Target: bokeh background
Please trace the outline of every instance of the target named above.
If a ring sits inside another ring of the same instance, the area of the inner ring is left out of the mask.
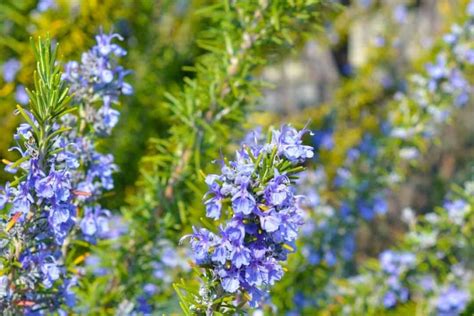
[[[123,59],[125,67],[133,71],[128,80],[136,91],[121,104],[121,119],[110,140],[101,144],[102,150],[113,153],[121,171],[115,175],[116,188],[104,198],[104,204],[110,209],[132,219],[145,209],[155,209],[154,201],[163,198],[159,179],[149,180],[163,162],[159,160],[161,141],[167,139],[174,124],[167,97],[180,91],[185,77],[193,78],[194,73],[188,69],[206,51],[203,38],[216,21],[202,9],[218,2],[205,0],[40,0],[2,0],[0,4],[0,87],[0,158],[12,160],[16,157],[7,149],[12,145],[12,134],[20,119],[13,114],[16,103],[25,103],[23,89],[31,85],[34,61],[29,38],[48,35],[60,44],[61,61],[76,60],[94,44],[94,36],[101,29],[119,33],[125,38],[122,44],[129,54]],[[386,118],[399,109],[392,104],[398,91],[405,91],[410,75],[424,70],[427,63],[433,60],[439,50],[438,43],[453,24],[464,20],[466,0],[341,0],[339,8],[324,13],[322,26],[280,54],[271,51],[265,52],[272,61],[255,71],[255,79],[263,79],[266,83],[254,111],[249,111],[247,118],[235,131],[228,131],[226,137],[235,142],[243,135],[242,130],[288,122],[301,126],[307,123],[318,135],[313,140],[318,147],[318,160],[314,163],[323,170],[329,183],[335,180],[346,162],[347,151],[360,143],[367,134],[380,135]],[[381,251],[395,245],[409,228],[403,216],[423,214],[442,204],[452,185],[474,179],[474,102],[470,102],[438,126],[438,139],[420,144],[416,161],[376,161],[377,166],[359,166],[357,178],[379,187],[378,178],[395,170],[402,177],[384,191],[386,214],[358,224],[350,238],[356,239],[355,254],[339,271],[337,275],[352,275],[368,258],[376,258]],[[148,238],[152,248],[162,236],[176,246],[182,231],[189,229],[191,223],[183,221],[179,201],[165,206],[162,225],[168,228]],[[290,273],[276,288],[274,303],[280,310],[291,311],[298,302],[292,288],[301,276]],[[322,290],[332,267],[327,257],[317,264],[305,292]],[[330,205],[339,208],[342,195],[346,196],[351,188],[342,190],[336,185],[329,185],[317,193]],[[130,293],[126,285],[121,294],[103,303],[99,297],[88,305],[105,306],[103,312],[121,300],[120,295]],[[176,298],[170,288],[164,298],[174,297],[168,311],[177,310]],[[296,267],[307,253],[303,252],[290,261],[289,267]],[[187,199],[192,209],[199,209],[200,196]],[[0,179],[3,184],[10,176],[1,170]],[[18,68],[13,77],[6,75],[14,66]],[[133,281],[134,291],[139,291],[140,281]],[[227,153],[233,145],[221,149]],[[124,270],[121,277],[133,271]],[[218,157],[218,152],[207,155]]]

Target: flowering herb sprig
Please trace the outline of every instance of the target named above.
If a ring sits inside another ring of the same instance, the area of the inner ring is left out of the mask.
[[[74,101],[80,105],[81,117],[96,134],[108,136],[118,121],[120,113],[116,110],[112,108],[113,104],[118,102],[120,95],[129,95],[133,93],[133,87],[123,80],[130,72],[118,64],[117,59],[126,55],[126,51],[122,47],[117,44],[113,43],[113,39],[124,40],[118,33],[105,34],[101,31],[96,37],[96,45],[87,52],[83,53],[81,58],[81,62],[73,61],[66,64],[63,79],[67,81],[71,86],[71,90],[74,94]],[[100,106],[95,106],[98,102]],[[84,124],[80,128],[85,128]]]
[[[126,51],[117,44],[113,43],[113,39],[124,40],[118,33],[106,34],[101,31],[96,37],[96,45],[86,52],[82,54],[81,63],[73,61],[66,64],[63,79],[71,85],[71,91],[73,95],[73,103],[78,104],[79,114],[66,116],[62,123],[70,128],[63,142],[71,147],[72,156],[82,167],[77,169],[72,175],[77,203],[84,205],[84,215],[80,223],[80,227],[85,239],[91,242],[95,242],[97,238],[106,238],[109,231],[108,220],[111,212],[102,208],[97,201],[102,195],[104,191],[111,191],[114,187],[112,175],[118,169],[111,154],[105,154],[98,151],[97,146],[100,139],[110,135],[113,129],[118,122],[120,112],[111,106],[117,104],[121,95],[130,95],[133,91],[132,87],[124,81],[124,77],[131,72],[118,65],[118,58],[126,55]]]
[[[204,268],[206,281],[201,289],[198,304],[189,307],[193,312],[209,314],[213,311],[228,312],[235,311],[235,306],[231,302],[238,294],[243,295],[243,304],[247,299],[252,306],[257,306],[268,289],[283,276],[283,269],[280,262],[286,260],[288,254],[295,251],[295,242],[299,228],[303,223],[302,211],[299,203],[303,196],[295,195],[292,185],[296,178],[295,174],[303,170],[302,164],[309,158],[313,157],[313,148],[302,144],[302,138],[307,129],[299,131],[286,124],[279,130],[273,130],[267,143],[261,144],[259,135],[255,134],[247,140],[236,153],[236,160],[226,163],[222,162],[221,175],[212,174],[205,178],[210,189],[205,196],[206,216],[217,221],[224,216],[226,222],[219,226],[218,232],[213,232],[205,228],[193,228],[193,234],[186,236],[190,238],[196,264]]]
[[[27,123],[21,124],[14,137],[18,144],[15,148],[23,156],[15,163],[7,162],[7,170],[18,175],[14,182],[8,183],[0,192],[0,207],[8,212],[9,221],[3,224],[6,234],[1,245],[7,259],[2,280],[1,303],[4,310],[31,312],[45,310],[56,311],[65,303],[71,307],[75,303],[72,287],[77,281],[77,277],[69,274],[82,256],[69,260],[68,251],[70,244],[76,237],[74,227],[80,228],[84,240],[94,243],[96,239],[108,237],[111,232],[108,222],[109,212],[101,207],[97,202],[103,192],[113,188],[112,174],[116,169],[112,155],[102,154],[96,150],[98,138],[110,134],[118,119],[118,111],[111,108],[121,94],[133,92],[131,87],[122,81],[127,72],[109,55],[114,52],[122,57],[126,52],[110,41],[118,35],[106,35],[101,33],[97,38],[98,43],[91,51],[83,55],[83,59],[90,62],[81,65],[74,74],[61,75],[59,66],[55,62],[56,51],[49,48],[49,41],[40,44],[37,53],[39,60],[35,86],[37,90],[29,94],[31,101],[29,110],[17,107]],[[109,73],[104,84],[99,78],[103,72]],[[72,85],[72,92],[65,88],[67,82]],[[68,106],[71,100],[77,107]],[[80,217],[77,210],[81,210]]]
[[[15,162],[7,162],[7,170],[15,174],[15,180],[6,184],[0,191],[0,207],[3,219],[0,224],[2,229],[0,250],[2,258],[0,284],[0,307],[5,314],[46,310],[55,310],[63,303],[71,303],[73,297],[70,291],[70,285],[74,283],[74,278],[69,278],[64,265],[63,251],[64,241],[74,224],[76,216],[76,207],[72,204],[71,168],[61,157],[62,149],[59,142],[66,129],[60,126],[61,119],[76,108],[69,106],[70,97],[66,85],[61,79],[60,67],[56,62],[57,47],[53,49],[49,39],[41,40],[34,46],[37,63],[37,70],[34,75],[36,89],[28,92],[30,100],[28,109],[17,105],[17,110],[26,122],[20,125],[14,137],[18,145],[11,149],[18,151],[22,157]]]

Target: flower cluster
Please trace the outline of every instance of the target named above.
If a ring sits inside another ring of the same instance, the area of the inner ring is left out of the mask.
[[[7,162],[6,170],[19,176],[17,180],[0,189],[0,209],[5,209],[8,213],[10,220],[2,224],[8,235],[1,247],[4,257],[18,261],[20,268],[11,267],[12,277],[2,281],[6,288],[0,300],[0,305],[5,310],[15,310],[21,306],[26,306],[26,310],[48,309],[55,310],[63,303],[71,304],[75,301],[71,291],[76,281],[75,277],[70,278],[64,262],[69,241],[73,237],[73,227],[79,227],[86,241],[93,242],[98,238],[106,238],[112,233],[108,221],[111,212],[102,208],[97,202],[104,191],[113,189],[112,174],[117,168],[113,162],[113,155],[99,153],[96,149],[97,135],[103,135],[100,128],[98,133],[90,135],[86,133],[88,129],[92,130],[102,121],[109,131],[115,124],[106,116],[100,116],[100,113],[119,113],[110,108],[112,102],[117,102],[124,86],[127,93],[131,91],[123,81],[123,76],[126,72],[107,58],[107,49],[113,49],[123,55],[124,51],[115,44],[108,43],[103,39],[116,37],[101,34],[97,37],[98,43],[87,55],[91,58],[99,49],[102,53],[101,61],[104,65],[104,71],[113,66],[117,73],[107,85],[97,85],[94,78],[89,78],[92,82],[85,82],[84,77],[78,76],[87,95],[75,90],[75,102],[79,107],[79,115],[67,114],[67,94],[63,93],[57,103],[48,103],[50,109],[39,112],[35,108],[37,102],[42,102],[35,99],[31,103],[32,111],[20,108],[19,111],[27,122],[19,126],[14,137],[17,145],[11,149],[20,152],[21,158],[14,163]],[[99,102],[103,103],[93,121],[89,120],[93,105]],[[65,91],[63,81],[68,77],[63,75],[62,79],[55,77],[56,84]],[[41,91],[43,99],[48,100],[50,91]],[[38,291],[40,285],[49,291]],[[83,65],[81,71],[86,71],[87,67]],[[112,92],[118,87],[122,87],[118,91]],[[47,80],[46,76],[38,80]],[[80,217],[77,210],[81,210]]]
[[[403,115],[391,117],[391,125],[397,127],[392,129],[391,135],[405,142],[407,157],[407,161],[416,158],[415,145],[410,143],[418,136],[425,138],[432,138],[436,133],[438,126],[450,118],[455,108],[465,106],[468,102],[472,87],[465,76],[465,68],[474,66],[474,48],[472,44],[472,27],[474,23],[474,12],[468,9],[473,5],[470,3],[467,10],[468,20],[461,25],[454,24],[449,32],[444,37],[443,47],[438,53],[434,61],[426,65],[426,72],[422,74],[417,74],[412,77],[410,90],[405,93],[400,93],[396,96],[397,100],[397,106]],[[413,103],[416,107],[412,107]]]
[[[454,223],[459,226],[463,225],[465,220],[465,216],[467,215],[470,210],[470,205],[463,199],[457,199],[455,200],[449,200],[445,201],[444,206],[447,212],[449,219]]]
[[[124,82],[124,77],[131,72],[126,70],[121,66],[117,64],[116,58],[126,56],[126,51],[118,45],[112,42],[115,38],[122,40],[124,39],[118,34],[105,34],[101,32],[96,38],[97,44],[89,51],[82,54],[81,63],[74,61],[69,62],[65,66],[65,72],[63,77],[70,85],[75,98],[78,103],[85,103],[83,115],[87,122],[93,125],[95,133],[101,134],[110,135],[112,128],[117,124],[120,113],[116,110],[112,108],[112,104],[117,102],[120,95],[129,95],[134,92],[130,84]],[[101,101],[102,105],[98,110],[92,106],[96,101]]]
[[[294,194],[292,187],[292,174],[300,170],[300,166],[306,159],[314,157],[312,147],[302,144],[302,137],[308,130],[299,131],[287,125],[278,130],[273,130],[270,143],[261,144],[259,134],[253,133],[236,153],[236,160],[222,165],[221,175],[207,175],[206,180],[209,190],[205,197],[206,213],[209,218],[220,219],[224,210],[231,218],[220,227],[216,234],[204,228],[195,228],[191,238],[191,244],[197,265],[208,267],[213,277],[219,281],[222,288],[226,293],[246,292],[251,298],[251,303],[256,306],[266,289],[282,277],[283,270],[279,262],[286,260],[287,254],[295,249],[294,242],[297,236],[298,228],[304,223],[299,203],[302,197]]]
[[[407,301],[409,297],[409,290],[402,285],[400,277],[416,264],[416,258],[414,254],[406,252],[396,252],[388,250],[381,253],[379,259],[382,270],[386,275],[386,282],[388,289],[383,298],[383,303],[386,308],[392,308],[398,303],[402,303]]]
[[[85,205],[83,218],[80,223],[81,230],[86,240],[92,242],[99,238],[105,238],[109,233],[110,227],[107,222],[111,212],[102,208],[97,202],[104,191],[108,191],[114,189],[113,174],[118,169],[111,154],[100,153],[96,149],[98,138],[110,135],[119,118],[119,112],[111,106],[118,102],[120,96],[130,94],[134,91],[129,84],[123,81],[124,77],[130,72],[119,65],[116,57],[126,56],[126,51],[118,45],[111,41],[116,38],[122,40],[120,34],[105,34],[101,32],[96,38],[97,44],[87,52],[83,53],[81,63],[73,61],[66,64],[63,79],[69,83],[74,97],[73,101],[80,107],[79,116],[68,115],[63,120],[63,125],[70,129],[62,143],[69,145],[69,158],[65,153],[65,159],[73,159],[86,168],[81,168],[71,175],[79,202]]]
[[[50,46],[50,41],[38,45],[40,56],[53,56],[50,60],[42,61],[43,67],[38,67],[39,75],[36,84],[37,90],[31,94],[37,97],[30,103],[30,111],[18,106],[18,112],[27,122],[19,126],[14,137],[16,144],[11,150],[17,150],[21,157],[15,162],[7,162],[6,170],[17,175],[15,181],[6,183],[5,187],[0,189],[0,210],[4,210],[9,220],[0,224],[6,235],[2,236],[0,250],[3,258],[10,264],[1,266],[9,278],[3,277],[0,304],[2,311],[13,312],[22,307],[27,311],[48,308],[55,309],[64,302],[70,302],[74,299],[65,300],[71,296],[70,289],[73,279],[69,279],[64,264],[63,248],[67,237],[76,222],[76,206],[73,201],[71,174],[77,165],[68,163],[62,159],[60,140],[63,131],[60,127],[59,120],[66,112],[68,105],[67,90],[58,77],[52,75],[59,70],[54,60],[55,52]],[[52,89],[61,96],[54,99]]]
[[[436,311],[439,316],[443,316],[460,315],[465,309],[469,301],[470,297],[469,293],[464,290],[460,289],[453,285],[450,286],[442,290],[440,294],[435,303],[436,307]]]

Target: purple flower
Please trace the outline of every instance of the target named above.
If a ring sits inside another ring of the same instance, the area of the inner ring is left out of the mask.
[[[114,215],[113,215],[107,218],[109,229],[106,231],[102,232],[101,238],[108,239],[116,239],[121,236],[128,232],[128,224],[122,216]]]
[[[216,219],[216,220],[220,218],[221,211],[222,207],[222,203],[221,199],[217,198],[212,198],[205,202],[206,208],[206,216],[210,218]]]
[[[238,270],[235,269],[227,270],[223,268],[218,271],[218,275],[220,276],[222,280],[221,283],[223,288],[226,292],[233,293],[237,291],[239,287],[240,283]]]
[[[294,244],[299,227],[303,224],[303,217],[299,206],[303,197],[293,195],[290,179],[291,174],[283,173],[279,168],[286,167],[301,163],[313,154],[312,148],[302,144],[301,138],[305,130],[299,132],[288,126],[284,126],[278,131],[273,131],[271,143],[259,144],[260,136],[253,133],[236,153],[236,159],[222,166],[220,175],[207,175],[206,180],[209,189],[205,196],[206,215],[210,218],[219,219],[225,203],[230,200],[232,208],[231,217],[226,224],[220,227],[217,235],[203,228],[199,229],[193,227],[193,234],[186,236],[191,238],[191,245],[196,263],[208,269],[219,280],[223,290],[228,293],[245,292],[251,296],[251,305],[255,307],[265,294],[259,287],[267,289],[283,276],[283,270],[279,262],[286,260],[288,254],[296,248]]]
[[[108,106],[102,106],[97,113],[98,118],[94,123],[94,128],[99,134],[110,135],[112,130],[118,122],[120,114],[118,111],[113,109]]]
[[[43,178],[36,182],[35,187],[37,196],[43,198],[49,199],[54,197],[55,200],[64,202],[67,201],[70,196],[70,189],[71,191],[70,183],[68,175],[64,172],[59,172],[55,171],[53,166],[53,168],[48,176]]]
[[[49,213],[48,220],[54,234],[56,242],[61,245],[68,234],[70,230],[75,223],[75,218],[76,214],[75,210],[75,206],[71,204],[62,204],[51,209]]]
[[[273,130],[272,144],[277,146],[279,153],[285,157],[292,162],[299,162],[308,159],[312,158],[314,155],[313,148],[302,144],[302,138],[305,133],[309,132],[308,130],[304,129],[298,132],[297,130],[292,127],[288,125],[284,125],[280,130]]]
[[[60,268],[58,266],[56,260],[51,256],[47,256],[49,257],[44,258],[42,263],[41,264],[41,271],[43,275],[43,285],[47,288],[51,288],[54,282],[60,278],[61,274]]]
[[[334,180],[334,184],[336,187],[340,187],[346,184],[346,182],[350,179],[351,175],[350,171],[345,168],[339,168],[336,172],[336,176]]]
[[[23,85],[19,85],[16,87],[15,94],[15,99],[18,103],[22,105],[26,105],[29,101],[29,98],[24,86]]]
[[[383,299],[383,303],[386,308],[390,308],[394,307],[397,303],[397,297],[395,293],[391,291],[390,291],[385,294]]]
[[[126,55],[126,51],[116,44],[112,43],[113,39],[123,40],[119,34],[105,34],[101,32],[96,38],[97,44],[89,51],[83,54],[80,63],[74,61],[66,64],[63,79],[69,83],[71,92],[74,93],[74,100],[78,103],[91,105],[98,100],[102,100],[102,105],[98,110],[92,106],[87,107],[87,112],[85,118],[93,125],[95,132],[102,136],[109,135],[118,122],[120,114],[117,110],[113,109],[112,105],[117,102],[121,94],[129,95],[133,92],[133,88],[123,80],[130,72],[117,64],[116,58]]]
[[[439,296],[436,302],[436,306],[438,315],[443,316],[460,315],[465,309],[468,303],[470,298],[469,293],[463,290],[458,288],[454,285],[452,285],[442,291]]]
[[[112,43],[112,39],[116,38],[122,41],[123,39],[119,34],[115,33],[109,34],[105,34],[101,32],[100,34],[96,36],[97,45],[96,48],[99,53],[104,56],[106,56],[110,54],[111,53],[115,54],[117,57],[121,57],[126,55],[126,51],[121,48],[121,47],[117,45]]]
[[[324,255],[324,259],[329,267],[331,267],[335,265],[337,261],[337,259],[334,253],[335,252],[330,251],[326,251]]]
[[[98,237],[103,238],[103,236],[106,236],[110,229],[108,220],[110,216],[110,211],[101,208],[100,205],[96,205],[92,207],[85,207],[84,216],[80,224],[81,229],[86,238],[90,240],[95,240],[91,237]]]
[[[5,187],[0,187],[0,210],[4,209],[5,205],[8,203],[12,192],[11,193],[11,189],[9,183],[6,183]]]
[[[57,8],[57,4],[56,4],[55,0],[41,0],[38,2],[37,9],[39,12],[43,12],[48,10]]]
[[[260,220],[261,228],[267,232],[271,233],[277,231],[280,226],[281,222],[281,220],[278,213],[273,210],[267,212],[265,212],[264,215],[260,216]]]
[[[331,130],[327,130],[313,131],[313,141],[316,146],[324,149],[329,150],[333,149],[334,145],[333,135],[333,131],[330,129]]]
[[[12,188],[12,193],[14,197],[12,202],[12,206],[9,214],[14,214],[18,212],[25,214],[27,214],[30,210],[31,205],[34,201],[33,197],[30,192],[30,188],[27,182],[25,180],[19,184],[17,188]]]
[[[388,209],[388,205],[386,199],[381,195],[376,195],[373,201],[373,205],[374,211],[378,214],[384,214],[386,213]]]
[[[431,80],[430,79],[429,86],[429,91],[433,91],[437,88],[439,81],[443,79],[448,77],[449,73],[449,69],[447,67],[447,63],[446,56],[441,54],[437,56],[436,62],[435,64],[431,64],[431,63],[426,65],[426,69]]]
[[[16,77],[17,73],[20,69],[21,68],[21,64],[17,59],[13,58],[12,58],[8,60],[3,64],[3,77],[5,81],[5,82],[9,83],[14,81]]]
[[[256,205],[255,198],[244,188],[243,188],[233,196],[232,201],[232,207],[234,211],[236,214],[240,214],[249,215],[254,210]]]
[[[250,258],[251,253],[250,250],[245,247],[241,245],[237,246],[232,247],[231,255],[231,260],[234,266],[238,268],[241,268],[242,266],[246,266],[248,265],[250,261],[251,256]]]
[[[95,255],[90,255],[85,259],[85,263],[88,269],[90,269],[95,276],[103,276],[108,274],[109,270],[108,269],[103,267],[102,265],[101,258]]]
[[[396,22],[401,23],[402,23],[405,21],[407,14],[407,9],[405,5],[397,5],[394,10],[393,15],[394,18]]]
[[[193,250],[193,254],[196,261],[199,264],[209,261],[209,249],[219,244],[219,239],[216,235],[204,228],[197,229],[193,227],[193,234],[191,235],[185,236],[181,239],[188,237],[192,238],[191,239],[191,246]]]
[[[467,14],[472,17],[473,15],[474,17],[474,2],[472,1],[470,1],[467,7]]]
[[[449,217],[451,221],[458,225],[462,225],[464,221],[465,215],[469,212],[470,208],[469,204],[465,201],[461,199],[458,199],[453,201],[449,201],[449,200],[444,203],[444,207],[447,211]]]
[[[398,275],[403,271],[413,266],[415,263],[416,258],[413,254],[405,252],[395,252],[388,250],[381,253],[379,257],[380,263],[383,271],[389,274]]]
[[[14,139],[18,141],[29,140],[33,135],[31,131],[32,131],[32,127],[29,124],[23,123],[18,126],[16,134],[14,134]]]
[[[64,299],[67,306],[71,307],[75,306],[76,302],[76,297],[75,292],[71,290],[77,285],[77,277],[71,277],[73,278],[65,279],[63,285],[61,289],[61,294]]]
[[[265,189],[265,195],[267,202],[274,206],[279,206],[283,205],[286,200],[290,197],[292,197],[292,193],[291,193],[286,185],[289,181],[287,177],[283,175],[278,175],[271,181],[270,181]]]
[[[374,217],[374,211],[370,205],[365,201],[363,200],[359,200],[357,203],[357,208],[358,208],[362,218],[368,221],[373,219]]]

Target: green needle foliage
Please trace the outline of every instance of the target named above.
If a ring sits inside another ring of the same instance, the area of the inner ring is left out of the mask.
[[[199,14],[204,15],[213,21],[213,27],[206,31],[197,43],[209,52],[198,58],[194,67],[186,68],[194,73],[194,79],[187,78],[181,91],[166,95],[167,101],[163,105],[171,111],[169,135],[164,140],[151,138],[150,142],[155,152],[143,158],[142,178],[144,190],[150,189],[155,190],[157,214],[165,213],[174,217],[173,224],[178,224],[177,229],[182,229],[181,224],[188,224],[190,212],[179,205],[189,205],[189,201],[200,195],[202,189],[197,186],[201,169],[211,161],[214,152],[224,149],[230,140],[238,139],[240,131],[239,127],[246,120],[245,116],[257,102],[264,83],[257,78],[259,70],[264,66],[277,62],[292,49],[301,45],[307,37],[320,30],[323,19],[332,8],[329,1],[222,1],[222,3],[200,10]],[[191,221],[195,220],[201,216],[202,212],[199,209]]]

